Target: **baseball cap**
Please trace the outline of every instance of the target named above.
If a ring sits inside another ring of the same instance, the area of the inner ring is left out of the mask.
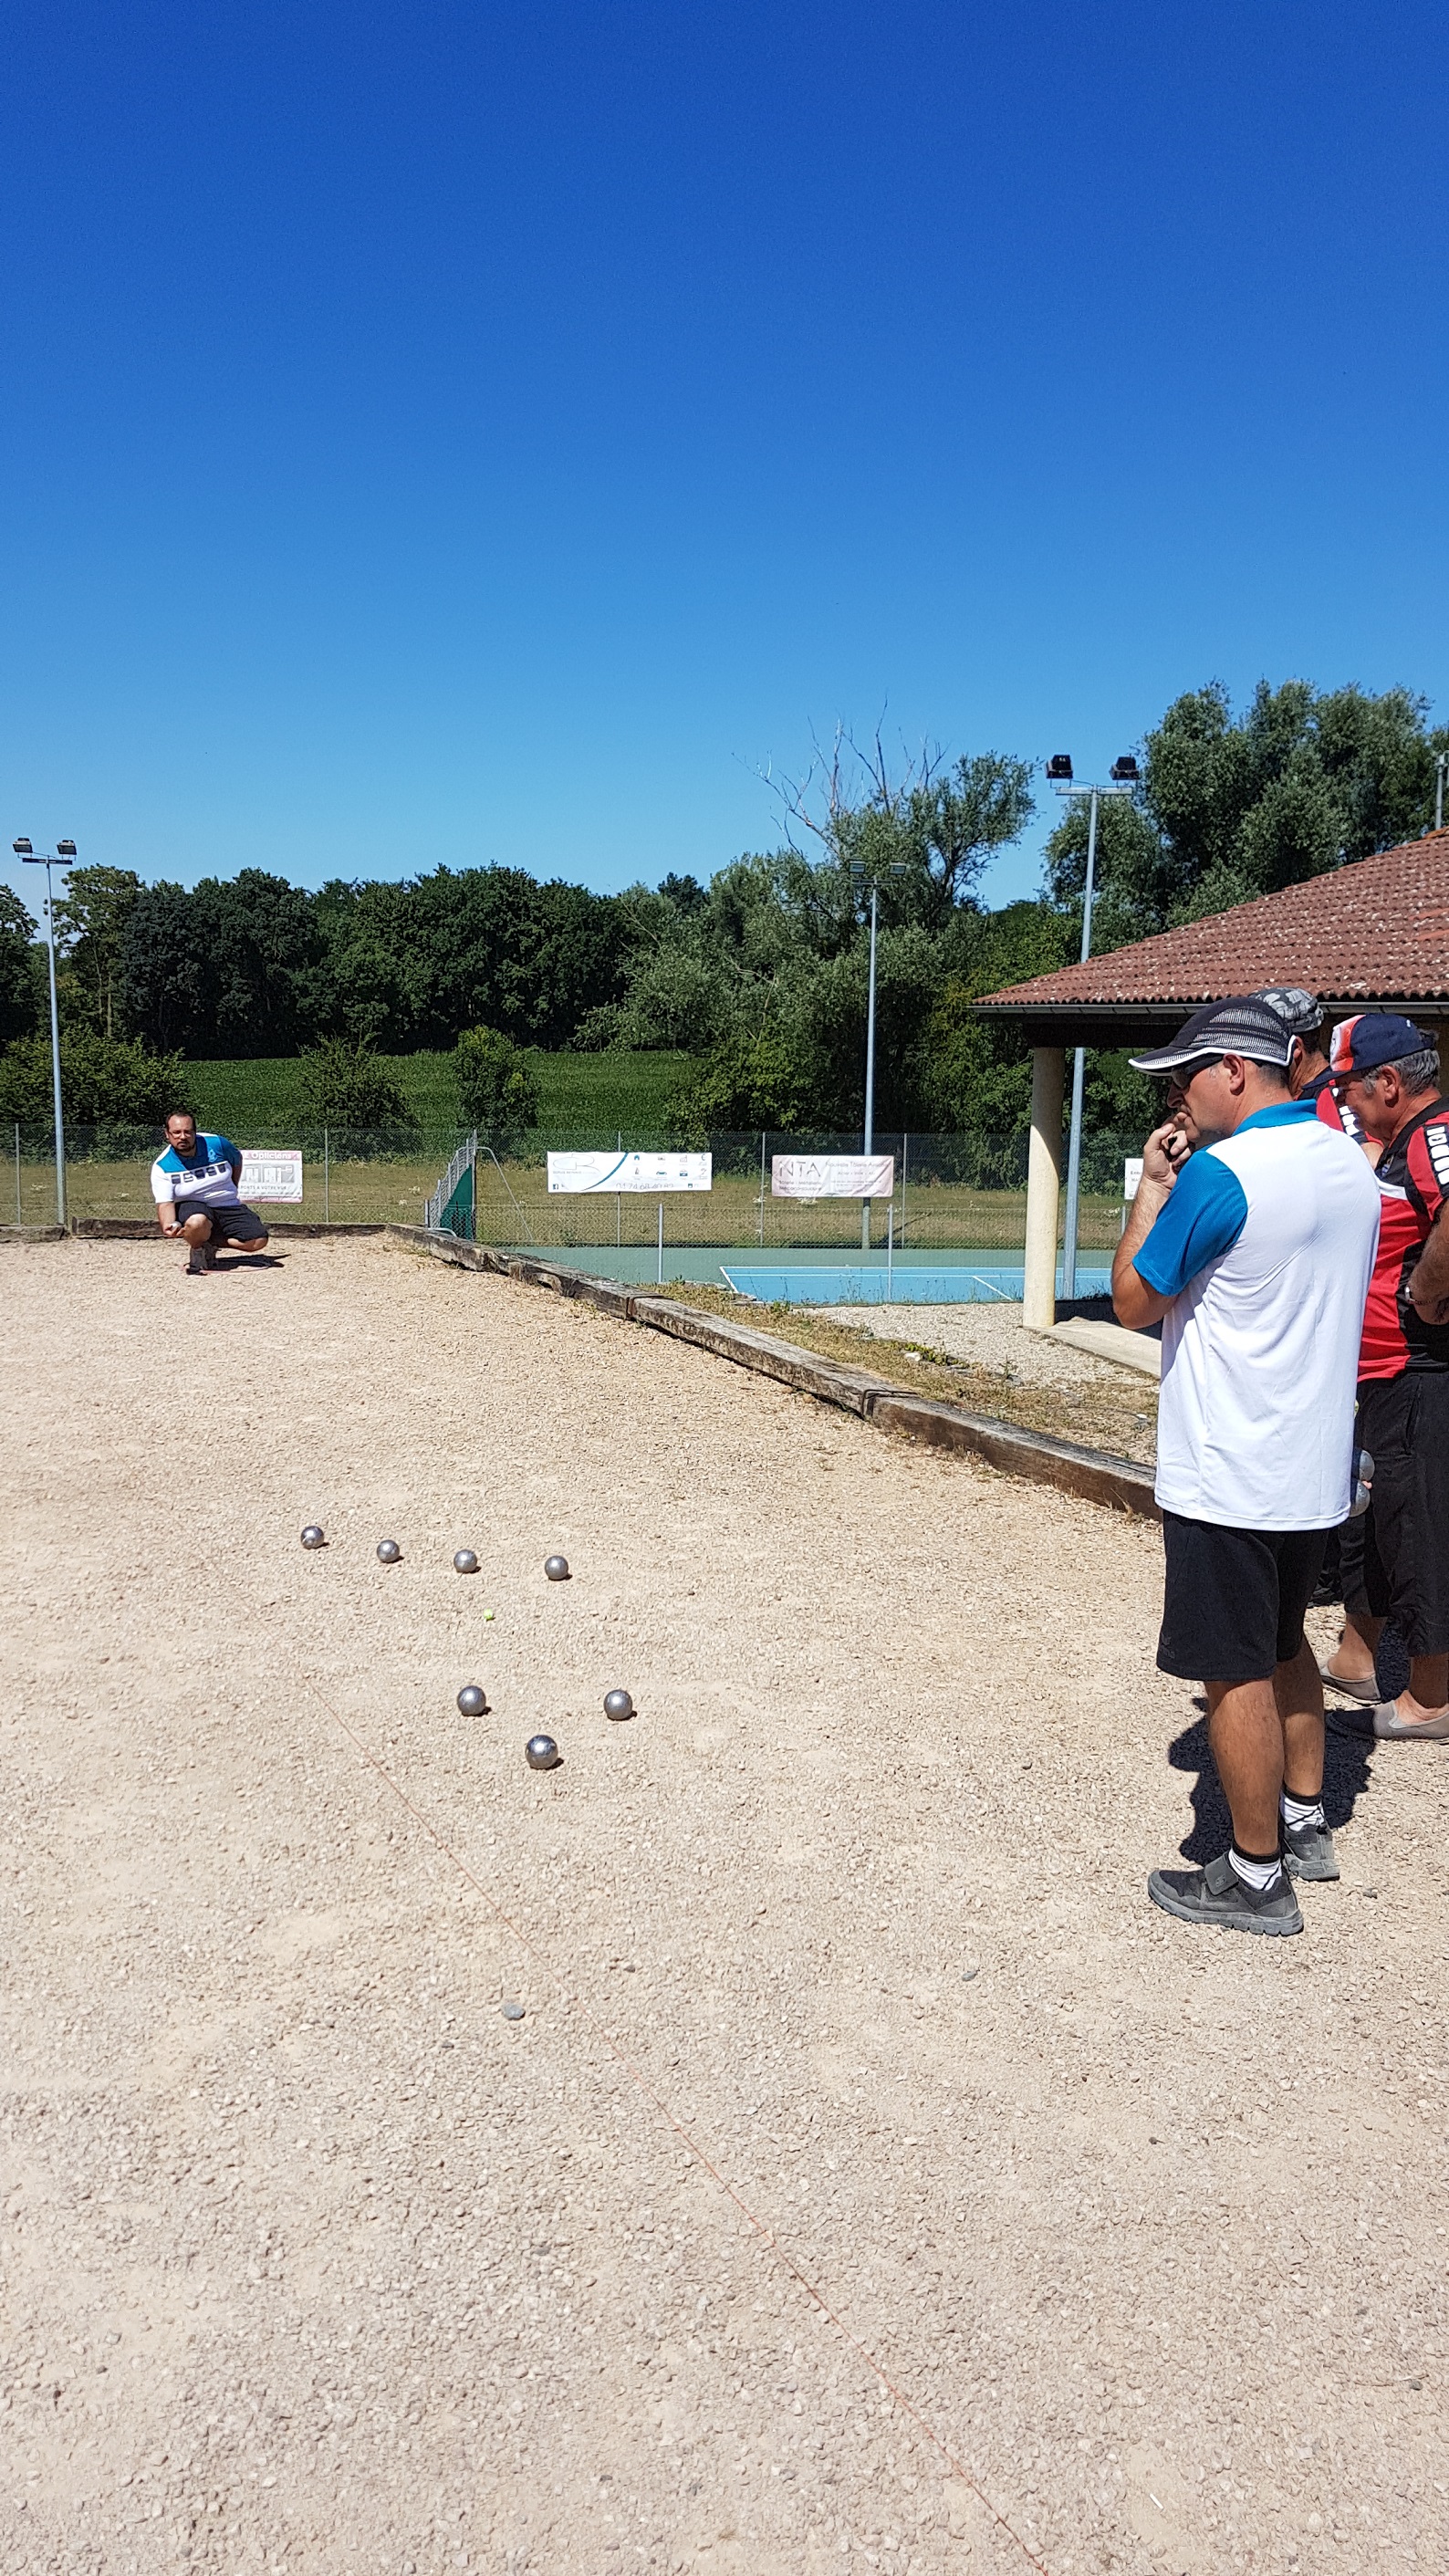
[[[1198,1059],[1234,1054],[1285,1070],[1291,1059],[1292,1037],[1284,1020],[1259,996],[1249,994],[1206,1005],[1193,1015],[1169,1045],[1129,1059],[1134,1069],[1157,1074],[1170,1073]]]
[[[1429,1047],[1433,1042],[1424,1031],[1406,1017],[1395,1013],[1367,1012],[1345,1019],[1333,1028],[1330,1051],[1330,1069],[1333,1076],[1341,1079],[1366,1072]]]
[[[1284,1024],[1292,1035],[1304,1037],[1318,1030],[1323,1018],[1322,1006],[1310,992],[1300,987],[1261,988],[1252,998],[1265,1003]]]

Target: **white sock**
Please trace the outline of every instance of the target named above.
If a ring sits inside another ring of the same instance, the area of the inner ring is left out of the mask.
[[[1261,1894],[1271,1890],[1281,1875],[1281,1862],[1276,1855],[1269,1860],[1260,1860],[1245,1856],[1234,1846],[1230,1846],[1228,1855],[1232,1870],[1242,1883],[1254,1892]]]
[[[1293,1830],[1300,1831],[1310,1826],[1320,1831],[1326,1830],[1326,1820],[1320,1798],[1310,1800],[1300,1799],[1285,1790],[1280,1796],[1280,1809],[1284,1824]]]

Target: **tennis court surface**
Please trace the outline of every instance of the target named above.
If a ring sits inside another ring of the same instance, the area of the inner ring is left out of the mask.
[[[1331,1754],[1343,1885],[1304,1891],[1305,1937],[1280,1944],[1192,1934],[1147,1907],[1146,1871],[1217,1831],[1192,1693],[1153,1669],[1160,1561],[1153,1528],[907,1445],[661,1335],[372,1241],[300,1243],[276,1270],[186,1282],[174,1251],[127,1243],[6,1246],[0,1408],[5,1833],[1,2567],[38,2570],[679,2571],[1320,2571],[1446,2562],[1443,1755],[1426,1748]],[[565,1762],[536,1775],[521,1748],[544,1726]],[[463,1682],[484,1684],[493,1714],[458,1716]],[[610,1727],[601,1700],[618,1684],[639,1714]]]

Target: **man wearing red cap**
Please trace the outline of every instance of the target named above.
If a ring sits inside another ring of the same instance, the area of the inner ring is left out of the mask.
[[[1365,1312],[1359,1368],[1358,1433],[1375,1464],[1365,1535],[1364,1581],[1369,1613],[1351,1607],[1340,1647],[1323,1667],[1324,1678],[1364,1704],[1331,1715],[1334,1731],[1381,1739],[1449,1741],[1449,1220],[1449,1102],[1442,1096],[1437,1051],[1421,1028],[1396,1013],[1362,1013],[1337,1025],[1329,1057],[1335,1094],[1381,1149],[1376,1174],[1382,1202],[1379,1244]],[[1411,1659],[1410,1685],[1395,1701],[1378,1702],[1373,1678],[1375,1646],[1391,1612]]]

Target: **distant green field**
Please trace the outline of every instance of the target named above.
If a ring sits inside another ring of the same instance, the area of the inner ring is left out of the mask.
[[[635,1144],[658,1143],[666,1096],[687,1057],[668,1052],[615,1055],[529,1052],[540,1095],[539,1131],[616,1131]],[[193,1107],[202,1124],[238,1134],[289,1129],[298,1123],[297,1059],[193,1061],[185,1069]],[[394,1076],[424,1130],[444,1132],[458,1121],[448,1056],[435,1052],[380,1059]]]

